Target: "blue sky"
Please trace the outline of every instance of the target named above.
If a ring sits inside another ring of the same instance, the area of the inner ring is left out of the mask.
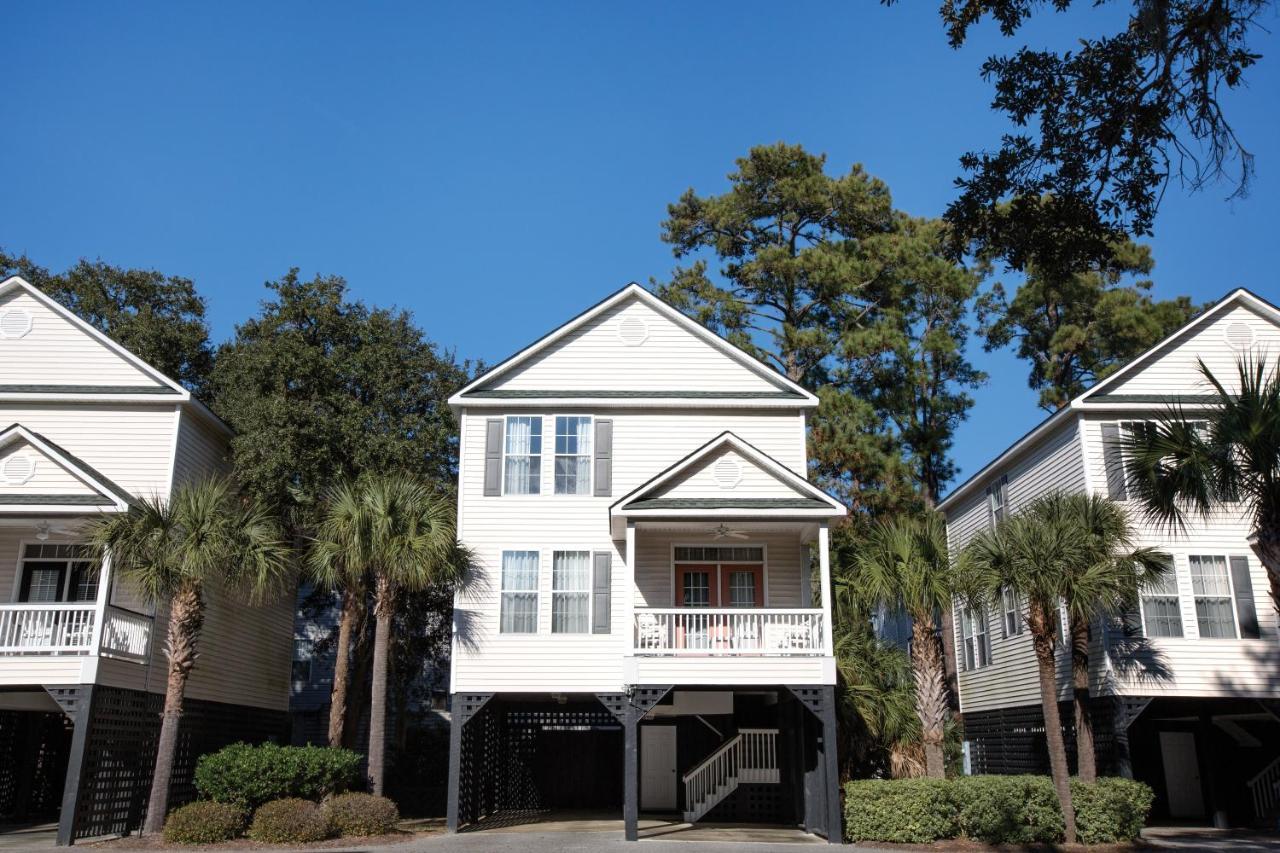
[[[916,215],[939,215],[951,197],[960,153],[995,142],[1003,124],[988,109],[990,90],[977,74],[983,57],[1010,47],[988,23],[962,51],[948,49],[931,0],[893,6],[843,0],[831,3],[459,4],[19,4],[5,8],[6,62],[0,82],[5,130],[0,138],[0,245],[59,270],[83,256],[190,276],[207,299],[216,340],[226,338],[263,296],[262,284],[290,268],[344,275],[362,300],[409,309],[431,337],[469,358],[498,359],[627,281],[666,276],[675,261],[657,236],[666,205],[690,185],[702,194],[721,191],[734,160],[752,145],[783,140],[827,153],[833,172],[859,162],[891,186],[897,207]],[[1154,243],[1156,294],[1210,300],[1240,284],[1274,300],[1280,297],[1280,126],[1280,65],[1269,55],[1250,76],[1250,89],[1229,96],[1230,115],[1259,164],[1252,196],[1227,203],[1220,188],[1189,196],[1174,184],[1165,199]],[[1040,419],[1022,364],[1009,353],[973,355],[992,378],[956,440],[962,478]],[[1060,45],[1072,34],[1113,24],[1118,7],[1095,10],[1085,3],[1067,16],[1044,15],[1024,34],[1033,44]],[[1259,51],[1273,54],[1276,36],[1259,35]]]

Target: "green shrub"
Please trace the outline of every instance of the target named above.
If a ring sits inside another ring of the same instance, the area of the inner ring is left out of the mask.
[[[173,844],[206,844],[226,841],[237,837],[244,829],[244,814],[237,808],[227,804],[211,802],[194,802],[171,811],[168,815],[163,830],[164,841]]]
[[[317,803],[297,798],[285,798],[268,802],[257,809],[248,833],[250,838],[263,843],[304,843],[322,840],[329,836],[328,822]]]
[[[247,814],[264,803],[283,798],[298,798],[315,800],[353,788],[360,783],[360,754],[349,750],[314,746],[303,747],[283,746],[269,743],[255,746],[238,743],[201,757],[198,762],[194,778],[196,788],[203,798],[238,806]]]
[[[1078,836],[1083,843],[1094,844],[1124,842],[1138,838],[1154,801],[1154,793],[1148,785],[1130,779],[1107,777],[1090,784],[1072,780],[1072,797],[1077,819]]]
[[[932,779],[903,779],[899,780],[866,780],[849,782],[845,787],[846,834],[849,841],[874,841],[908,843],[926,843],[957,836],[956,809],[950,794],[951,789],[948,781]]]
[[[382,835],[392,831],[400,818],[396,804],[388,798],[364,793],[345,793],[331,798],[321,805],[332,832],[338,836],[367,836]]]
[[[957,811],[957,828],[961,836],[990,843],[1013,843],[1020,844],[1055,841],[1063,836],[1064,826],[1051,779],[1040,776],[991,776],[960,777],[949,781],[951,795]]]

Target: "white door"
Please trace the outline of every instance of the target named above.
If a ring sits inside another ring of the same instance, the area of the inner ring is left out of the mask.
[[[677,803],[676,727],[672,725],[647,725],[640,727],[640,762],[641,768],[640,809],[652,811],[675,811]]]
[[[1196,753],[1194,732],[1161,731],[1160,739],[1165,781],[1169,804],[1170,817],[1204,817],[1204,812],[1200,774]]]

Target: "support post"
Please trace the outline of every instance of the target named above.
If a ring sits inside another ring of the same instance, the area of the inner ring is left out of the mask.
[[[467,694],[453,693],[451,704],[449,772],[447,792],[446,830],[450,833],[458,832],[459,823],[462,774],[461,769],[464,758],[462,754],[462,743],[463,727],[475,716],[483,710],[495,694]],[[474,796],[475,790],[469,792]]]
[[[93,684],[81,684],[74,710],[69,714],[72,718],[73,730],[67,765],[56,840],[57,846],[68,846],[74,843],[74,831],[80,803],[82,769],[87,746],[95,689]]]
[[[824,622],[823,639],[823,654],[829,657],[833,655],[833,628],[831,598],[832,593],[830,563],[829,558],[829,531],[828,526],[825,522],[820,525],[818,533],[818,541],[821,593],[821,604]]]
[[[822,722],[823,742],[823,758],[825,769],[823,781],[825,787],[827,840],[829,844],[841,844],[843,840],[842,835],[842,825],[841,802],[839,794],[839,775],[837,755],[837,735],[835,713],[835,686],[824,686],[822,690],[823,702]]]
[[[635,572],[636,532],[635,522],[628,520],[625,533],[626,591],[626,614],[624,656],[633,656],[636,643],[635,612],[636,587]]]
[[[628,704],[625,712],[624,733],[624,800],[623,804],[624,836],[627,841],[638,841],[638,723],[642,713],[632,704]]]
[[[98,585],[94,613],[94,622],[92,630],[91,653],[95,658],[100,654],[102,639],[104,635],[106,612],[110,596],[112,577],[111,565],[112,561],[109,550],[103,556],[103,560],[99,572]]]

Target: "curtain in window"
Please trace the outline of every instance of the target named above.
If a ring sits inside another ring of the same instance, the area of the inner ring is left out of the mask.
[[[584,416],[557,416],[556,424],[555,492],[559,494],[588,494],[590,484],[591,444],[592,419]]]
[[[1195,604],[1200,636],[1208,638],[1236,638],[1236,628],[1226,558],[1219,556],[1190,556],[1190,563]]]
[[[1147,637],[1182,637],[1183,633],[1178,590],[1176,577],[1171,567],[1159,580],[1144,590],[1142,596],[1143,628]]]
[[[537,627],[538,552],[534,551],[506,551],[502,557],[502,582],[500,629],[501,633],[536,633]]]
[[[555,552],[553,556],[552,601],[552,633],[587,633],[590,629],[590,551]]]
[[[541,417],[508,417],[506,425],[506,456],[504,472],[505,492],[509,494],[535,494],[539,492],[541,437]]]

